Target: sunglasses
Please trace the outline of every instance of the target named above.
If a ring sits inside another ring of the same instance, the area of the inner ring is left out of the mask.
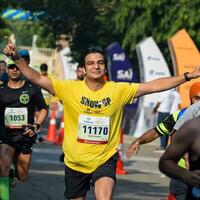
[[[12,71],[15,67],[18,71],[19,70],[17,66],[15,65],[10,65],[9,64],[8,69],[12,69]]]

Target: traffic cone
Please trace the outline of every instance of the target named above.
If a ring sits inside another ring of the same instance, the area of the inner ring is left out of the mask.
[[[172,193],[169,193],[168,200],[176,200],[176,199]]]
[[[59,133],[58,131],[58,136],[56,144],[62,144],[63,143],[64,133],[64,115],[62,115],[60,126]]]
[[[120,129],[120,142],[118,146],[119,160],[118,158],[117,165],[116,174],[121,175],[127,174],[128,173],[124,170],[123,157],[123,153],[122,148],[123,150],[122,146],[123,148],[123,136],[122,129]]]
[[[52,115],[51,113],[50,121],[48,129],[48,132],[45,138],[45,140],[51,142],[56,143],[56,111],[52,110]]]

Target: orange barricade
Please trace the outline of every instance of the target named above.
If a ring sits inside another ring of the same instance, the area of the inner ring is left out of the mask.
[[[56,141],[56,111],[54,110],[52,110],[52,115],[51,113],[50,121],[48,129],[48,132],[45,138],[45,140],[49,141],[50,142],[56,143],[57,139]]]
[[[58,131],[58,136],[56,144],[62,144],[63,143],[64,133],[64,115],[62,115],[60,126],[59,133]]]
[[[119,160],[118,158],[117,165],[116,174],[121,175],[127,174],[128,173],[124,170],[123,157],[123,133],[121,128],[120,130],[120,142],[118,146]]]

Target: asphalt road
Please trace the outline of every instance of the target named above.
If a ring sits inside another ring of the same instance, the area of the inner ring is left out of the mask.
[[[133,157],[128,161],[124,159],[124,167],[128,174],[124,175],[117,175],[117,183],[114,194],[113,199],[120,200],[159,200],[167,198],[168,190],[169,179],[161,174],[158,169],[158,161],[161,154],[154,152],[159,142],[154,142],[154,143],[142,146],[138,155]],[[62,153],[61,146],[45,142],[34,145],[32,162],[28,179],[26,182],[17,182],[16,186],[11,194],[10,200],[64,200],[64,164],[59,162],[59,155]],[[124,136],[124,144],[123,146],[124,154],[133,138],[129,136]],[[95,199],[93,189],[92,187],[87,196],[87,200],[91,200]]]

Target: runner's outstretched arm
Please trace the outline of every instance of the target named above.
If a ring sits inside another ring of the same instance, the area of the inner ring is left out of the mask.
[[[142,95],[151,93],[164,91],[178,86],[192,79],[196,79],[196,78],[200,77],[200,66],[198,66],[191,72],[187,72],[181,75],[176,76],[172,77],[161,78],[150,81],[145,83],[141,83],[139,84],[139,88],[136,94],[136,97],[142,96]]]
[[[126,155],[128,159],[134,154],[137,154],[140,145],[152,142],[154,140],[159,137],[158,133],[153,129],[155,128],[151,129],[147,131],[139,137],[134,140],[129,147],[127,151]]]
[[[5,48],[4,49],[4,54],[12,60],[13,60],[23,75],[28,79],[35,84],[48,91],[53,95],[55,95],[55,91],[54,91],[52,83],[50,79],[45,76],[43,76],[38,72],[32,68],[27,65],[23,58],[20,57],[17,53],[15,45],[8,37],[5,37],[6,41],[7,39],[7,44]]]

